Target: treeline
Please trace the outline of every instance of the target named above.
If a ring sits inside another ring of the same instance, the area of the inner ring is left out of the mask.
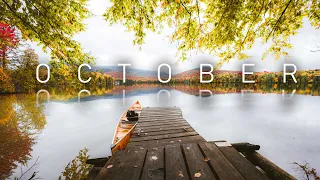
[[[82,88],[86,86],[94,86],[105,87],[113,84],[115,79],[106,74],[99,72],[90,72],[83,70],[81,75],[83,79],[91,77],[91,81],[87,84],[81,83],[78,79],[78,68],[81,63],[78,61],[71,61],[71,54],[68,60],[58,60],[50,61],[50,80],[45,84],[41,84],[37,81],[36,74],[36,69],[39,64],[39,58],[35,51],[28,46],[22,39],[21,32],[15,27],[0,21],[0,93],[27,92],[33,91],[39,86],[71,86],[75,88]],[[39,78],[43,80],[47,78],[48,74],[46,68],[40,68],[39,73]],[[72,63],[68,62],[69,59]]]
[[[0,64],[0,93],[28,92],[35,91],[36,88],[44,86],[62,87],[69,87],[81,89],[89,86],[92,87],[102,87],[113,86],[114,82],[114,78],[109,75],[98,72],[92,72],[82,71],[81,76],[83,79],[87,79],[91,76],[91,81],[86,84],[81,83],[78,79],[77,74],[77,66],[71,68],[70,66],[64,65],[59,64],[59,66],[55,65],[51,65],[50,70],[50,80],[46,84],[42,84],[37,81],[36,74],[36,69],[39,64],[38,56],[33,49],[27,48],[17,57],[10,59],[6,59],[7,63],[5,67],[3,63]],[[39,73],[39,78],[43,80],[47,78],[47,70],[44,68],[40,68]]]
[[[250,81],[255,81],[255,83],[265,83],[270,84],[283,83],[283,72],[258,72],[251,75],[245,75],[245,80]],[[297,81],[297,84],[311,83],[312,84],[320,84],[320,69],[315,70],[297,71],[294,75]],[[233,72],[226,72],[224,73],[214,74],[214,77],[212,83],[242,83],[242,73],[240,72],[235,73]],[[181,78],[172,78],[171,83],[196,84],[200,83],[200,77],[198,74],[197,76]],[[288,83],[294,83],[294,81],[290,75],[289,74],[286,78]],[[204,80],[210,80],[211,77],[207,75],[204,75]]]

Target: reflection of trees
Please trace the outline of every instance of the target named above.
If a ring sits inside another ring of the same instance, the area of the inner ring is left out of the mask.
[[[0,132],[1,136],[0,141],[0,179],[8,178],[20,162],[24,166],[28,160],[32,158],[30,154],[32,150],[32,145],[34,145],[36,138],[36,134],[40,132],[44,127],[46,123],[45,115],[43,114],[44,106],[45,105],[41,104],[36,108],[36,98],[35,94],[28,94],[24,95],[0,95]]]
[[[17,95],[18,105],[17,111],[16,115],[19,120],[18,123],[23,126],[22,127],[24,131],[28,131],[30,134],[30,130],[38,132],[43,129],[46,123],[45,115],[43,113],[44,108],[44,104],[43,103],[39,103],[37,108],[36,101],[36,95],[34,94],[27,94],[25,95]]]
[[[255,93],[270,93],[281,94],[283,89],[286,92],[290,92],[290,93],[294,90],[296,90],[295,94],[311,95],[315,96],[319,96],[320,94],[320,86],[306,83],[307,84],[294,84],[288,85],[284,84],[264,83],[249,84],[237,83],[213,83],[209,84],[188,85],[180,84],[176,84],[169,86],[172,88],[183,92],[189,94],[195,95],[199,95],[199,90],[209,90],[214,94],[240,93],[241,93],[241,90],[254,90]]]
[[[31,147],[34,143],[34,139],[30,137],[29,136],[29,135],[22,132],[16,127],[13,127],[9,124],[2,126],[1,124],[0,129],[1,136],[0,143],[1,141],[0,150],[0,155],[1,153],[0,160],[1,158],[0,165],[0,175],[1,173],[0,179],[5,178],[10,176],[12,172],[12,170],[16,168],[18,163],[24,164],[31,158],[30,153],[32,149],[31,148]]]
[[[93,165],[87,164],[86,165],[86,161],[87,161],[89,157],[88,153],[88,149],[84,148],[85,149],[80,150],[78,156],[77,156],[71,161],[68,164],[65,168],[64,170],[59,177],[59,180],[66,179],[86,179],[92,166]]]
[[[12,115],[14,110],[13,107],[13,103],[16,102],[16,97],[13,95],[1,95],[0,98],[0,125],[2,125],[7,124]]]
[[[50,94],[50,98],[53,100],[59,100],[64,101],[72,99],[77,98],[80,91],[83,90],[76,87],[72,87],[68,86],[63,88],[58,88],[52,87],[54,88],[49,88],[48,90]],[[95,86],[91,87],[88,87],[86,90],[90,91],[90,94],[94,96],[98,96],[108,94],[114,89],[114,86],[106,87],[102,87]],[[80,95],[82,97],[89,95],[87,93],[84,93]]]

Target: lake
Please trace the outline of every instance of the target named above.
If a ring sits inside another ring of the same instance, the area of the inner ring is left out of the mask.
[[[110,147],[115,127],[122,112],[138,99],[144,107],[159,106],[163,107],[176,106],[181,108],[184,117],[196,131],[208,141],[225,140],[231,143],[246,142],[261,145],[260,153],[291,174],[301,180],[302,174],[292,162],[298,162],[302,164],[308,162],[310,166],[320,171],[320,110],[320,90],[309,86],[296,88],[292,87],[284,89],[273,86],[269,89],[258,87],[217,86],[212,88],[182,85],[176,86],[144,85],[136,85],[134,86],[106,88],[90,90],[90,95],[83,91],[78,99],[79,90],[63,89],[48,89],[50,100],[46,100],[46,96],[43,91],[39,97],[39,102],[36,101],[36,93],[28,94],[0,95],[0,130],[2,135],[0,152],[5,159],[1,160],[0,172],[6,175],[13,174],[8,178],[21,177],[21,169],[23,173],[29,168],[23,167],[19,168],[24,161],[29,167],[37,161],[35,166],[24,177],[30,177],[34,171],[39,171],[38,175],[45,179],[57,179],[66,166],[78,153],[83,148],[89,149],[90,158],[111,156]]]

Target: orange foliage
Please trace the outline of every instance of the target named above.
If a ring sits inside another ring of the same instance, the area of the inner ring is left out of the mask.
[[[15,101],[16,103],[16,97],[13,95],[1,95],[0,98],[0,125],[6,125],[9,121],[14,113],[13,104]]]
[[[14,92],[14,86],[12,82],[10,77],[4,72],[3,68],[0,68],[0,93],[3,92]]]
[[[30,138],[29,135],[19,131],[17,127],[11,127],[8,125],[0,125],[0,132],[1,136],[0,141],[0,179],[4,179],[9,177],[11,175],[13,168],[14,170],[17,166],[16,162],[17,163],[26,163],[26,162],[30,157],[30,155],[33,139]]]

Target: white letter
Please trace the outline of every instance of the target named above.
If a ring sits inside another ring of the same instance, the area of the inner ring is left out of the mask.
[[[126,81],[125,75],[126,71],[126,67],[125,69],[126,66],[131,66],[131,64],[118,64],[118,66],[123,66],[123,83],[127,82]]]
[[[39,95],[41,92],[45,92],[47,96],[47,101],[50,102],[50,94],[47,90],[43,89],[42,89],[38,91],[36,95],[36,106],[38,107],[39,106],[38,99]]]
[[[213,69],[213,66],[210,64],[200,64],[200,83],[210,83],[212,82],[214,77],[212,73]],[[208,74],[212,77],[211,78],[210,80],[203,80],[202,75],[204,74]],[[210,67],[210,71],[208,72],[203,72],[203,66],[208,66]]]
[[[255,91],[253,90],[241,90],[242,101],[243,100],[250,100],[253,98],[245,98],[244,95],[246,93],[250,93],[248,92],[252,93]]]
[[[166,92],[170,100],[171,95],[169,91],[164,89],[163,89],[159,91],[157,95],[158,102],[160,98],[159,99],[160,93],[165,92]]]
[[[212,91],[208,90],[199,90],[199,94],[200,98],[205,97],[210,97],[210,99],[212,95]],[[210,94],[210,96],[202,96],[202,92],[203,93],[206,92]]]
[[[296,90],[295,88],[289,98],[285,98],[285,92],[286,91],[282,90],[282,95],[283,99],[292,99],[292,98],[296,91]]]
[[[242,67],[242,82],[245,83],[255,83],[255,81],[246,81],[245,79],[245,75],[248,74],[253,74],[253,72],[246,72],[245,69],[246,66],[255,66],[255,64],[243,64]]]
[[[284,68],[283,69],[284,73],[283,78],[284,83],[286,83],[286,75],[291,75],[295,83],[297,83],[297,81],[295,77],[294,76],[295,72],[296,74],[297,69],[295,65],[293,64],[284,64]],[[294,68],[294,72],[290,73],[286,73],[286,67],[289,66],[293,66]]]
[[[158,67],[158,80],[162,83],[166,83],[170,81],[171,79],[171,67],[167,64],[160,64]],[[162,66],[167,66],[169,69],[169,78],[165,81],[161,80],[160,74],[160,70]]]
[[[48,65],[46,64],[39,64],[36,69],[36,77],[37,81],[41,83],[45,83],[49,81],[50,77],[50,69]],[[39,69],[41,66],[45,66],[46,67],[48,72],[47,75],[47,79],[44,81],[40,80],[39,75]]]
[[[85,92],[90,95],[88,96],[92,96],[91,95],[90,91],[89,91],[85,89],[83,90],[81,90],[78,94],[78,103],[80,103],[80,99],[81,93]]]
[[[86,83],[90,82],[91,78],[90,76],[89,79],[85,81],[83,80],[82,80],[81,76],[81,72],[80,71],[83,66],[85,66],[89,68],[90,70],[91,68],[91,66],[87,64],[81,64],[78,68],[78,78],[81,83]]]

